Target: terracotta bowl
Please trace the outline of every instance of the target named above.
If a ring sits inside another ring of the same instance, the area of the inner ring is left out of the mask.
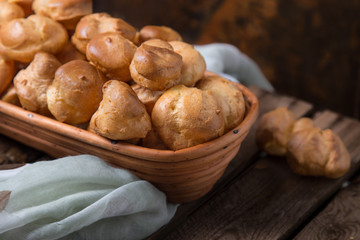
[[[165,192],[170,202],[183,203],[195,200],[208,193],[224,172],[227,166],[237,153],[241,144],[258,116],[258,101],[255,95],[247,88],[240,84],[234,83],[242,92],[246,99],[247,105],[246,115],[243,121],[235,128],[219,138],[196,146],[176,151],[151,149],[127,143],[111,141],[107,139],[90,132],[23,109],[14,105],[0,101],[0,133],[44,152],[56,158],[72,155],[85,154],[90,154],[98,156],[114,166],[127,169],[139,177],[152,183],[159,189]]]

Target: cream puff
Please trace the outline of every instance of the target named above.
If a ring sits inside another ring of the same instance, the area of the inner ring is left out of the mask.
[[[202,55],[190,44],[180,41],[171,41],[170,44],[173,48],[175,52],[182,56],[182,63],[183,61],[181,72],[181,80],[180,84],[190,87],[194,86],[196,82],[202,78],[205,72],[206,68],[206,64],[204,59]]]
[[[135,44],[129,40],[123,37],[121,33],[117,32],[110,32],[108,33],[100,34],[96,36],[88,43],[86,52],[86,56],[89,61],[95,66],[99,69],[110,79],[123,81],[127,81],[131,80],[131,77],[129,67],[135,52],[137,48]]]
[[[98,109],[92,117],[89,126],[89,131],[94,132],[104,137],[114,140],[125,140],[141,138],[145,138],[151,129],[151,119],[144,106],[129,85],[121,81],[115,80],[110,80],[103,85],[103,98]]]
[[[208,91],[214,96],[218,103],[221,110],[221,114],[224,116],[225,122],[225,132],[229,131],[239,125],[242,121],[245,115],[246,110],[246,106],[244,97],[242,93],[233,83],[226,79],[218,75],[213,75],[209,76],[204,76],[196,85],[196,87],[204,91]]]
[[[72,42],[81,53],[86,54],[86,49],[87,45],[92,38],[101,33],[112,32],[119,32],[122,36],[131,41],[133,41],[136,35],[136,29],[132,26],[123,20],[119,18],[115,18],[106,13],[94,13],[85,16],[81,18],[75,29],[75,31],[71,39]]]
[[[48,87],[47,94],[47,99],[48,107],[53,116],[59,121],[74,125],[88,122],[97,109],[102,98],[102,87],[106,80],[102,73],[92,65],[86,61],[80,60],[73,60],[59,67],[55,73],[55,77],[53,83]]]
[[[51,115],[48,109],[47,100],[47,90],[54,78],[56,70],[62,65],[53,55],[43,52],[38,52],[35,56],[32,62],[28,65],[26,69],[20,70],[17,74],[14,79],[14,84],[18,97],[23,108],[33,112],[48,116],[52,116]]]
[[[157,39],[153,39],[145,42],[138,47],[130,65],[130,71],[132,79],[138,84],[146,88],[157,91],[163,91],[179,84],[181,80],[182,58],[178,53],[174,52],[172,46],[167,42]]]
[[[203,91],[196,88],[189,88],[183,85],[177,85],[166,91],[156,102],[151,115],[153,124],[165,145],[173,150],[177,150],[194,146],[214,139],[223,135],[225,126],[225,122],[223,116],[216,100],[208,91]]]
[[[43,51],[51,54],[55,54],[61,51],[68,41],[68,35],[66,29],[59,23],[45,16],[33,15],[26,18],[20,18],[9,21],[2,24],[0,30],[0,47],[6,56],[11,59],[22,62],[30,62],[37,52]]]

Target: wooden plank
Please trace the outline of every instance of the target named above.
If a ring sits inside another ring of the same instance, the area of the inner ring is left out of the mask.
[[[287,239],[293,236],[294,232],[325,202],[340,188],[344,181],[354,174],[360,166],[360,150],[358,144],[353,144],[360,139],[360,123],[352,119],[342,117],[330,112],[324,112],[316,115],[315,123],[324,128],[330,127],[339,134],[348,148],[352,158],[352,166],[350,171],[341,178],[335,180],[320,178],[298,176],[292,173],[284,158],[265,156],[255,163],[229,185],[196,211],[165,239],[253,239]],[[344,129],[351,129],[351,135]]]
[[[352,180],[349,186],[340,191],[330,203],[326,207],[323,211],[322,211],[309,223],[305,227],[295,238],[299,240],[304,239],[308,240],[317,239],[360,239],[360,175],[358,174],[356,178]]]
[[[257,124],[256,122],[254,126],[242,144],[240,150],[233,160],[231,161],[224,174],[211,191],[206,195],[197,201],[190,203],[181,205],[178,209],[174,218],[165,226],[148,239],[163,239],[180,224],[187,219],[189,215],[216,193],[221,190],[236,176],[254,162],[255,157],[259,152],[258,148],[255,144],[255,131]],[[248,87],[256,94],[259,100],[259,116],[272,109],[279,107],[288,107],[298,117],[305,115],[312,110],[312,105],[303,101],[290,97],[267,92],[255,86]]]

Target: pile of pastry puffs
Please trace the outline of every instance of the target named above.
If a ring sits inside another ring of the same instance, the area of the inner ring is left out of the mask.
[[[19,106],[25,109],[57,120],[64,123],[81,127],[109,139],[125,141],[151,148],[177,150],[194,146],[211,140],[221,136],[241,123],[245,114],[245,102],[242,92],[231,82],[215,74],[206,74],[206,64],[202,55],[190,44],[184,41],[178,32],[168,26],[145,25],[139,30],[120,18],[116,18],[106,13],[93,13],[91,0],[22,0],[6,1],[2,0],[0,5],[0,92],[2,100]]]

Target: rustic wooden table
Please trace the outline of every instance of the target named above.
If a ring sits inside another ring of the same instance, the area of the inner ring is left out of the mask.
[[[344,142],[350,153],[352,160],[351,169],[342,177],[336,180],[317,177],[304,177],[296,175],[291,171],[284,158],[268,156],[259,150],[255,143],[255,135],[256,123],[243,143],[236,157],[232,160],[223,176],[209,193],[197,201],[181,205],[173,219],[165,226],[148,238],[152,240],[159,239],[293,239],[360,239],[360,175],[358,171],[360,167],[360,122],[327,110],[318,110],[312,104],[287,96],[266,92],[254,86],[249,88],[258,96],[260,104],[260,115],[275,108],[285,106],[295,113],[297,117],[306,116],[314,119],[316,126],[324,129],[329,128],[336,132]],[[13,162],[17,159],[30,162],[50,158],[44,154],[0,135],[0,161]],[[0,169],[8,168],[15,165],[1,165]]]

